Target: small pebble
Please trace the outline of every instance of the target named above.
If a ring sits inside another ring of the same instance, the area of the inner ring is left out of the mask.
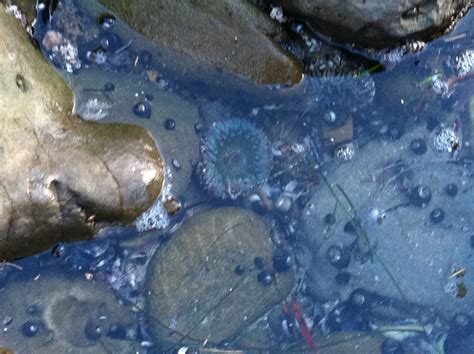
[[[123,43],[121,38],[116,34],[111,32],[107,32],[100,40],[100,44],[101,48],[105,50],[109,53],[113,53],[123,47]]]
[[[303,194],[298,197],[296,201],[298,206],[303,209],[306,205],[309,202],[310,198],[307,194]]]
[[[277,273],[281,272],[285,272],[289,270],[291,267],[293,263],[293,259],[289,251],[285,249],[282,247],[277,247],[273,254],[272,260],[273,262],[273,268]]]
[[[430,219],[433,224],[438,224],[442,222],[445,218],[445,213],[443,209],[441,208],[434,208],[430,213]]]
[[[40,304],[35,304],[28,306],[28,307],[26,311],[27,314],[34,316],[40,315],[42,312],[42,310]]]
[[[266,270],[262,270],[262,271],[258,273],[257,278],[258,281],[264,285],[269,285],[273,282],[274,278],[274,276],[270,271]]]
[[[110,29],[115,23],[115,17],[112,15],[107,13],[103,13],[98,17],[97,22],[101,25],[103,29]]]
[[[355,289],[350,296],[350,301],[353,306],[358,308],[369,305],[368,304],[369,300],[365,291],[360,289]]]
[[[352,234],[356,233],[357,231],[353,224],[356,222],[355,219],[353,222],[349,221],[345,224],[343,229],[344,231],[344,232]]]
[[[171,216],[173,216],[180,212],[182,208],[182,206],[179,200],[173,197],[172,198],[168,198],[164,203],[164,207],[167,213]]]
[[[181,169],[181,165],[178,160],[174,159],[172,161],[173,166],[178,170]]]
[[[458,192],[458,188],[456,184],[455,183],[451,183],[447,185],[446,184],[445,191],[448,196],[449,196],[454,198],[457,194]]]
[[[104,91],[109,92],[113,92],[115,89],[115,85],[112,83],[106,83],[104,86]]]
[[[280,211],[285,213],[289,211],[290,210],[292,206],[292,202],[291,198],[285,195],[281,195],[276,201],[275,204],[275,208]]]
[[[174,130],[176,126],[176,124],[175,120],[174,120],[170,118],[169,118],[165,120],[164,125],[166,130]]]
[[[21,74],[17,74],[15,80],[17,86],[20,90],[22,92],[26,92],[26,82],[24,78]]]
[[[33,337],[38,333],[39,327],[39,322],[37,321],[27,321],[22,325],[21,330],[22,334],[26,337]]]
[[[65,251],[65,247],[64,244],[60,243],[53,247],[52,251],[51,252],[52,256],[56,258],[59,258],[64,255]]]
[[[418,155],[421,155],[427,152],[427,147],[426,143],[423,139],[419,138],[415,138],[410,144],[410,150],[414,153]]]
[[[324,219],[325,223],[329,225],[333,225],[336,221],[335,215],[331,213],[329,214],[327,214]]]
[[[194,126],[194,127],[196,134],[198,134],[202,133],[204,127],[203,126],[201,123],[196,123]]]
[[[142,118],[148,119],[151,118],[151,105],[147,102],[140,102],[136,104],[133,109],[133,112],[137,117]]]
[[[340,246],[336,245],[333,245],[328,248],[326,256],[329,263],[333,266],[339,269],[345,268],[349,265],[350,261],[350,252],[346,249]]]
[[[418,186],[413,188],[410,194],[410,200],[412,204],[419,207],[423,207],[427,205],[430,201],[432,196],[431,190],[428,186],[424,185],[420,185]]]
[[[7,316],[3,318],[2,323],[3,326],[8,326],[13,322],[13,318],[11,316]]]
[[[245,267],[241,265],[239,265],[235,267],[234,272],[238,275],[242,275],[245,271]]]

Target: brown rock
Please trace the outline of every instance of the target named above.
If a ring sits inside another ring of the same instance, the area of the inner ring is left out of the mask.
[[[176,50],[202,62],[251,79],[257,82],[267,84],[287,83],[292,84],[298,83],[302,76],[302,68],[299,62],[279,47],[273,40],[285,36],[281,28],[249,3],[241,0],[217,0],[207,1],[163,0],[141,1],[119,0],[101,0],[100,2],[116,13],[135,30],[141,33],[156,43]]]
[[[202,212],[189,219],[176,233],[165,247],[155,255],[151,262],[147,282],[147,305],[152,333],[157,341],[164,343],[195,343],[207,340],[211,343],[217,343],[235,336],[243,329],[274,306],[281,302],[290,291],[293,284],[292,272],[278,273],[274,282],[268,285],[263,284],[256,279],[260,270],[255,269],[254,257],[262,257],[270,270],[273,247],[267,222],[255,214],[243,209],[229,207]],[[243,266],[245,270],[240,276],[234,270],[238,265]]]
[[[153,139],[145,130],[134,126],[115,124],[104,125],[92,122],[85,122],[72,113],[73,97],[67,85],[44,59],[15,19],[0,8],[0,115],[2,119],[0,140],[0,259],[10,259],[30,255],[49,247],[60,241],[68,241],[90,237],[94,226],[86,221],[119,221],[130,222],[150,206],[160,193],[163,182],[163,164]]]

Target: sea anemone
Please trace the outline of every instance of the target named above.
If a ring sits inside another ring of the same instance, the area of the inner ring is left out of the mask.
[[[309,98],[309,104],[322,114],[326,122],[332,125],[338,126],[343,124],[350,114],[364,108],[373,101],[375,94],[375,83],[371,76],[337,75],[330,75],[321,77],[310,77],[308,90]]]
[[[198,174],[202,184],[206,190],[215,196],[224,199],[229,198],[233,199],[246,194],[265,181],[269,176],[272,166],[272,160],[271,145],[263,131],[245,119],[234,118],[225,121],[213,123],[203,140],[201,144],[201,161],[198,166]]]

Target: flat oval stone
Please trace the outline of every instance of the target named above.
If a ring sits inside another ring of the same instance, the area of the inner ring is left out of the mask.
[[[174,234],[169,242],[164,248],[157,252],[151,261],[147,280],[146,299],[151,331],[156,341],[163,343],[188,343],[190,338],[217,342],[232,338],[274,306],[281,302],[290,291],[293,284],[293,272],[275,273],[271,266],[274,246],[270,238],[270,227],[266,220],[248,210],[230,207],[226,207],[202,212],[192,217]],[[255,257],[263,258],[269,272],[274,276],[274,281],[264,285],[257,279],[261,270],[255,269],[254,262]],[[248,269],[244,272],[235,272],[237,268]]]

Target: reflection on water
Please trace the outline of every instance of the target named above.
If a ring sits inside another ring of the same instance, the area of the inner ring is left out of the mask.
[[[204,66],[151,44],[90,1],[77,2],[63,0],[49,22],[38,21],[36,36],[47,59],[55,65],[76,94],[76,111],[85,119],[106,122],[127,122],[145,127],[153,134],[168,166],[167,185],[160,201],[132,227],[107,227],[92,241],[59,245],[41,255],[2,265],[0,276],[2,299],[0,314],[5,345],[24,353],[34,348],[48,352],[64,352],[71,348],[78,352],[160,352],[186,346],[202,348],[314,351],[332,353],[462,353],[474,351],[473,226],[472,126],[474,118],[474,60],[473,11],[468,14],[453,31],[416,52],[402,49],[361,56],[322,44],[302,25],[292,27],[294,40],[288,48],[305,60],[307,75],[297,87],[263,87]]]

